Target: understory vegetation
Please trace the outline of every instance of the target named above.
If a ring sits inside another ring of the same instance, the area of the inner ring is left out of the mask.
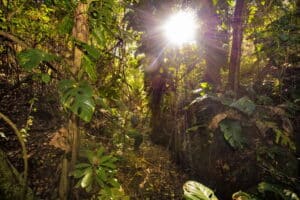
[[[300,188],[299,170],[300,146],[300,0],[292,0],[116,0],[0,0],[0,199],[19,199],[23,200],[44,199],[79,199],[124,200],[128,199],[247,200],[299,200]],[[167,18],[177,13],[187,13],[194,18],[173,23],[180,29],[171,30],[172,42],[164,32]],[[181,31],[189,31],[186,25],[191,24],[195,20],[193,41],[185,43]]]

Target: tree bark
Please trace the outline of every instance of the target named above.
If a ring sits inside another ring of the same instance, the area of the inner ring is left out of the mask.
[[[72,32],[73,37],[78,40],[82,42],[87,43],[88,41],[89,32],[88,21],[88,12],[89,4],[87,3],[83,3],[79,2],[77,6],[75,13],[74,26]],[[73,114],[69,122],[69,135],[71,136],[72,140],[72,153],[70,169],[73,170],[75,164],[78,156],[79,144],[80,138],[78,126],[78,121],[79,123],[78,117]],[[81,62],[83,54],[83,53],[79,48],[75,46],[74,50],[74,54],[73,67],[71,68],[71,72],[76,76],[79,71],[81,67]]]
[[[241,50],[243,35],[243,19],[242,21],[243,16],[244,4],[244,0],[237,0],[236,3],[233,20],[233,35],[231,53],[229,67],[229,75],[228,80],[229,88],[235,92],[235,94],[237,94],[239,89],[239,84],[240,80],[239,74],[240,76],[240,63],[242,50]]]
[[[78,117],[74,114],[72,114],[69,121],[68,128],[68,133],[69,141],[71,141],[71,158],[70,162],[67,162],[67,154],[64,158],[62,164],[62,173],[60,181],[59,193],[60,199],[64,200],[68,200],[68,189],[71,184],[72,187],[72,183],[68,180],[69,176],[67,175],[66,168],[69,172],[73,171],[78,157],[78,153],[80,145],[80,140],[79,121]],[[75,12],[74,24],[72,32],[73,37],[77,40],[86,43],[88,42],[89,31],[88,20],[88,13],[89,3],[78,2]],[[73,76],[73,77],[77,77],[78,72],[80,71],[82,61],[83,52],[75,45],[74,49],[74,53],[73,66],[70,70]]]

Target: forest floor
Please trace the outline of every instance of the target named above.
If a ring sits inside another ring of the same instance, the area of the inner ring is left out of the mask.
[[[30,101],[34,96],[28,87],[20,88],[13,90],[8,89],[10,88],[0,87],[0,111],[9,117],[12,121],[16,123],[19,129],[25,125],[29,115],[33,115],[33,123],[30,130],[28,130],[27,143],[26,142],[29,158],[29,185],[38,199],[57,199],[59,180],[61,168],[60,165],[64,151],[55,147],[50,142],[57,133],[61,134],[60,129],[65,122],[55,117],[55,104],[51,104],[35,105],[38,107],[36,112],[30,114]],[[169,151],[160,146],[154,145],[146,139],[143,143],[138,151],[128,149],[122,152],[122,160],[118,165],[118,177],[119,181],[126,192],[132,199],[169,199],[182,199],[182,186],[187,179],[187,177],[172,161]],[[9,159],[19,172],[23,172],[23,164],[19,142],[8,126],[2,121],[0,121],[0,132],[4,133],[6,137],[0,137],[0,148],[5,151]],[[105,144],[105,142],[100,143]]]

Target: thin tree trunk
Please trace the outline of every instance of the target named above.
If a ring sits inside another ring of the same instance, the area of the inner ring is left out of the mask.
[[[80,41],[87,43],[88,41],[89,30],[88,29],[88,10],[89,4],[87,3],[78,3],[75,13],[75,21],[72,34],[73,34],[74,38]],[[69,135],[71,136],[72,140],[72,151],[71,164],[70,166],[71,170],[73,169],[77,159],[78,155],[80,136],[79,134],[78,123],[79,122],[78,117],[73,114],[73,115],[70,120],[69,125]],[[74,55],[73,68],[71,68],[71,72],[76,76],[79,71],[81,67],[81,61],[83,54],[83,52],[77,47],[75,47],[74,51]]]
[[[66,169],[68,169],[69,172],[73,170],[77,160],[80,143],[79,121],[78,117],[74,114],[72,114],[69,121],[68,133],[69,141],[71,141],[71,161],[67,163],[67,156],[63,159],[62,166],[62,175],[61,175],[59,195],[61,200],[68,200],[68,191],[72,183],[68,179],[68,173]],[[89,34],[88,23],[88,12],[89,4],[85,3],[79,2],[77,6],[75,11],[74,26],[72,32],[73,37],[77,40],[87,43]],[[70,70],[73,75],[73,77],[77,77],[78,72],[80,71],[83,52],[79,48],[75,46],[74,49],[74,55],[73,66]]]
[[[230,89],[233,90],[237,95],[239,88],[239,84],[240,80],[239,74],[240,76],[240,65],[241,55],[242,51],[241,50],[243,34],[243,19],[242,21],[244,6],[244,0],[237,0],[234,14],[233,23],[233,35],[231,53],[229,67],[229,77],[228,81]]]

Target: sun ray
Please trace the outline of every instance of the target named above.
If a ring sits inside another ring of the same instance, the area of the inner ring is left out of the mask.
[[[184,44],[194,43],[195,42],[197,26],[195,14],[193,12],[189,11],[179,11],[179,12],[173,15],[167,20],[163,26],[163,30],[166,38],[170,43],[180,46]]]

